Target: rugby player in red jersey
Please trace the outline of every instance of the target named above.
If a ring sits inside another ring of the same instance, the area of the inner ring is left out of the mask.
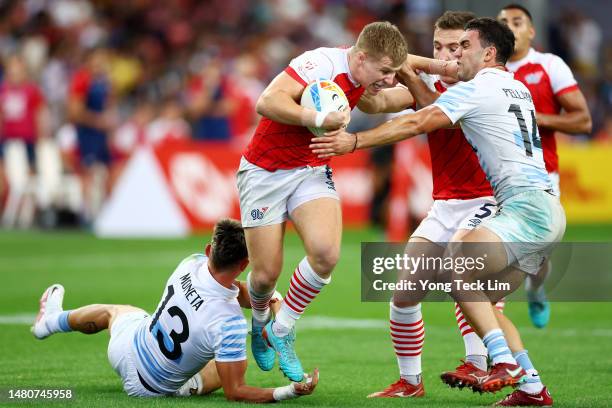
[[[262,370],[271,370],[278,354],[280,369],[293,381],[302,381],[303,369],[294,349],[295,335],[294,325],[307,307],[331,279],[331,274],[339,258],[342,226],[341,209],[328,159],[319,159],[309,148],[311,134],[306,127],[316,127],[333,130],[346,126],[349,119],[349,111],[324,113],[302,107],[299,103],[303,91],[310,82],[321,79],[331,79],[340,86],[346,95],[351,109],[356,106],[369,113],[403,110],[414,102],[405,88],[381,90],[396,86],[395,75],[407,57],[407,47],[403,36],[395,26],[387,22],[375,22],[364,27],[355,45],[349,48],[320,48],[306,52],[292,60],[287,68],[270,83],[259,99],[256,107],[262,118],[241,160],[237,176],[241,213],[252,269],[247,279],[253,314],[252,349],[255,360]],[[305,256],[296,267],[279,313],[271,320],[269,304],[282,269],[285,226],[288,219],[292,221],[304,245]]]

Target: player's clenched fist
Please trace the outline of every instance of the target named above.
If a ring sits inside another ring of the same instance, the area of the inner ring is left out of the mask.
[[[346,109],[342,111],[333,111],[328,113],[325,118],[321,127],[327,130],[334,130],[346,127],[350,120],[350,110]]]

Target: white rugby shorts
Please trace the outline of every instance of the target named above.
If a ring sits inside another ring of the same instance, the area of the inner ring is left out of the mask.
[[[282,223],[287,220],[295,209],[306,202],[321,198],[331,198],[339,200],[332,177],[332,168],[327,165],[313,167],[307,166],[287,170],[281,169],[271,172],[251,163],[242,157],[237,175],[237,183],[239,194],[242,227],[255,227]]]

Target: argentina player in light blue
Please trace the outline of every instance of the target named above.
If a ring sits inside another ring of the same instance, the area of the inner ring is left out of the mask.
[[[206,246],[205,254],[195,254],[183,260],[168,280],[161,300],[154,315],[150,316],[142,309],[127,305],[89,305],[73,310],[63,311],[64,287],[58,284],[53,285],[45,291],[40,301],[40,311],[31,332],[36,338],[43,339],[55,333],[75,331],[91,335],[107,328],[111,334],[108,350],[109,362],[122,380],[127,395],[144,397],[204,395],[222,387],[227,399],[250,402],[272,402],[294,398],[312,393],[318,381],[317,370],[303,382],[275,388],[260,388],[247,385],[244,378],[247,366],[246,342],[247,324],[241,308],[250,306],[246,285],[235,280],[249,263],[243,227],[237,221],[227,219],[216,223],[211,243]]]
[[[515,289],[527,274],[535,274],[555,243],[561,239],[565,229],[565,215],[546,172],[535,116],[535,110],[529,90],[503,67],[514,50],[514,37],[508,26],[488,18],[478,18],[467,23],[456,53],[459,79],[466,82],[458,84],[441,95],[435,103],[415,113],[398,117],[372,130],[351,134],[343,130],[327,133],[325,137],[314,139],[311,147],[319,156],[326,157],[348,153],[356,146],[360,149],[392,143],[458,123],[478,156],[480,163],[492,186],[500,209],[496,216],[489,219],[460,239],[459,252],[468,253],[470,246],[464,243],[495,243],[488,245],[484,271],[471,270],[464,279],[490,278],[499,275]],[[525,392],[533,391],[534,403],[552,402],[525,350],[516,329],[507,317],[500,313],[488,302],[467,301],[458,293],[452,293],[472,326],[483,339],[493,364],[486,378],[472,387],[479,391],[494,392],[508,385],[516,385],[527,372],[524,382]]]

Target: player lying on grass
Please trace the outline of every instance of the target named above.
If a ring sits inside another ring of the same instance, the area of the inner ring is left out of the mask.
[[[546,171],[531,95],[523,84],[513,79],[504,66],[514,49],[514,36],[507,26],[492,19],[480,18],[467,23],[455,53],[458,60],[458,78],[463,82],[442,94],[433,104],[413,114],[400,116],[374,129],[352,135],[343,130],[329,133],[326,137],[314,139],[311,147],[316,154],[325,157],[351,152],[355,143],[359,149],[392,143],[427,132],[448,127],[459,122],[466,138],[475,150],[481,166],[491,183],[500,211],[458,240],[449,254],[456,257],[482,257],[484,249],[487,255],[482,269],[468,268],[461,277],[463,281],[474,282],[479,280],[500,278],[502,282],[510,283],[510,291],[496,291],[497,299],[517,288],[527,274],[535,274],[555,243],[561,239],[565,228],[565,217],[563,209]],[[483,340],[493,364],[486,377],[470,385],[477,391],[495,392],[505,386],[518,384],[527,371],[533,370],[533,365],[526,353],[515,358],[510,350],[524,350],[517,331],[511,321],[497,310],[488,300],[497,300],[479,290],[455,291],[451,293],[459,304],[468,321]],[[484,248],[479,248],[479,243],[490,243]],[[534,395],[534,399],[545,398],[541,395]]]
[[[108,348],[109,362],[122,379],[124,389],[128,395],[142,397],[204,395],[222,387],[228,400],[252,402],[273,402],[311,394],[318,383],[318,370],[314,369],[313,376],[306,376],[306,381],[276,388],[260,388],[247,385],[244,380],[247,364],[246,342],[247,324],[240,306],[250,305],[246,288],[241,291],[235,280],[249,263],[243,229],[236,220],[222,220],[216,224],[211,242],[206,246],[205,254],[195,254],[182,261],[168,280],[156,313],[152,317],[140,308],[127,305],[90,305],[67,311],[62,308],[64,289],[60,284],[51,285],[44,293],[40,302],[40,311],[31,332],[36,338],[43,339],[55,333],[74,331],[92,334],[108,328],[111,337]]]

